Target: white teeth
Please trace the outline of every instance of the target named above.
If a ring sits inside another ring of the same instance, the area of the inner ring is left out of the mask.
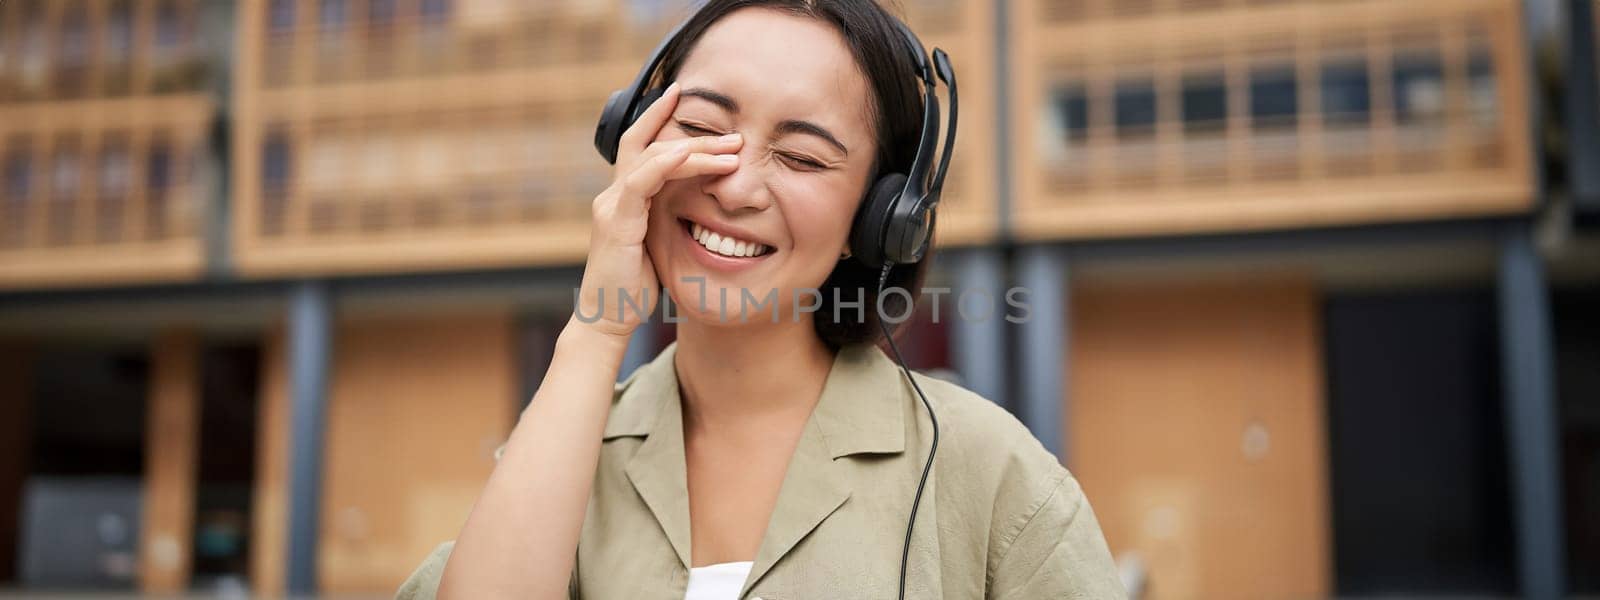
[[[695,223],[691,223],[690,232],[692,238],[711,251],[725,256],[736,257],[754,257],[766,254],[769,249],[761,244],[723,236]]]

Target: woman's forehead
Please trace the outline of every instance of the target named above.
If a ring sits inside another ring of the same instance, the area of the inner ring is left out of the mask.
[[[870,139],[870,87],[841,35],[830,25],[816,19],[801,17],[770,9],[745,8],[719,19],[700,37],[679,70],[677,80],[683,88],[704,87],[733,99],[739,106],[741,114],[777,120],[802,116],[836,130],[841,135]]]

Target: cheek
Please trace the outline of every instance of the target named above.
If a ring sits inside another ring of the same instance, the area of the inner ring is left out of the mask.
[[[677,233],[675,229],[677,222],[669,209],[669,200],[672,196],[669,183],[651,202],[648,217],[649,221],[645,239],[645,247],[655,256],[664,251],[671,239],[671,234]]]
[[[789,227],[796,257],[806,264],[816,263],[825,266],[824,272],[831,270],[848,240],[851,224],[860,198],[839,187],[815,186],[798,186],[790,191],[790,197],[804,199],[781,204],[785,208],[784,217]]]

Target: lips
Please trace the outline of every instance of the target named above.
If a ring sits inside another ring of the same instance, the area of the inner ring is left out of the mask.
[[[721,256],[731,258],[756,258],[773,252],[773,247],[755,241],[738,238],[732,235],[714,231],[694,222],[685,220],[686,227],[691,238],[712,253]]]

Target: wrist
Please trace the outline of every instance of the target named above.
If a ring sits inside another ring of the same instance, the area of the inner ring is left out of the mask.
[[[570,319],[557,338],[557,348],[574,348],[590,357],[615,357],[620,367],[620,361],[625,352],[631,337],[631,332],[615,331],[602,326],[602,322],[586,323],[574,316]]]

